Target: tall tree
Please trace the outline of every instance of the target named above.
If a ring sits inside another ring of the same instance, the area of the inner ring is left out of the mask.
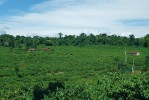
[[[132,33],[130,36],[129,34],[129,45],[128,43],[129,46],[133,46],[135,42],[135,37]]]
[[[60,39],[61,39],[63,34],[61,32],[59,33],[58,34]]]

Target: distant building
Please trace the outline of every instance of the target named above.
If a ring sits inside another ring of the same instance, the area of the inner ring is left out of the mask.
[[[140,54],[140,52],[129,52],[128,54],[136,56],[139,56]]]
[[[45,51],[49,51],[49,48],[43,48],[40,50]]]

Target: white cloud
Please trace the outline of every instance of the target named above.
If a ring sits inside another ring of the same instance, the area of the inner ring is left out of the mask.
[[[85,31],[92,33],[97,34],[100,32],[109,32],[115,34],[122,34],[124,35],[128,33],[132,33],[136,35],[137,36],[142,36],[148,32],[148,30],[149,26],[128,26],[127,23],[123,23],[124,20],[146,19],[148,19],[149,17],[149,12],[148,14],[149,9],[148,7],[149,1],[147,0],[94,0],[82,0],[80,3],[79,0],[50,0],[43,2],[44,3],[34,5],[31,9],[32,12],[24,14],[25,15],[16,16],[12,16],[8,18],[9,21],[4,23],[12,28],[8,31],[8,32],[15,35],[18,34],[22,34],[24,35],[32,33],[36,33],[40,35],[48,35],[53,36],[57,33],[59,32],[63,32],[65,34],[78,34]]]
[[[0,25],[0,30],[6,30],[10,29],[10,28],[6,26]]]

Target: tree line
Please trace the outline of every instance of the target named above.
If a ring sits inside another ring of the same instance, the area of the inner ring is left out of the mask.
[[[32,37],[28,36],[27,37],[18,35],[16,36],[11,35],[7,34],[0,35],[0,46],[10,47],[12,48],[16,47],[20,48],[25,47],[26,49],[33,48],[38,48],[36,47],[42,44],[48,46],[80,46],[97,45],[105,45],[122,46],[139,46],[148,48],[149,46],[149,34],[148,34],[143,37],[139,38],[134,38],[136,37],[132,34],[128,36],[130,37],[123,36],[119,36],[114,34],[115,35],[107,35],[106,33],[102,33],[98,35],[95,35],[91,34],[87,35],[86,33],[82,33],[79,35],[78,36],[74,35],[65,35],[64,37],[62,33],[58,33],[59,37],[46,37],[36,36]]]

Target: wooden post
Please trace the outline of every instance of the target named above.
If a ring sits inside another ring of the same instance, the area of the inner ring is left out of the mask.
[[[127,52],[125,47],[125,63],[127,63]]]
[[[134,73],[134,69],[135,57],[133,59],[132,69],[132,73]]]

